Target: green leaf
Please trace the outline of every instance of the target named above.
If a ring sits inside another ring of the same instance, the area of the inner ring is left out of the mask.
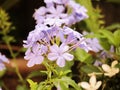
[[[30,87],[31,89],[29,90],[37,90],[38,85],[37,82],[33,82],[32,80],[28,79],[27,80],[30,85]]]
[[[31,78],[39,76],[45,76],[46,74],[41,71],[34,71],[30,73],[27,77],[27,78]]]
[[[59,72],[64,72],[63,76],[64,75],[65,75],[69,73],[70,71],[71,73],[71,67],[73,66],[74,62],[75,61],[69,61],[65,63],[67,64],[63,67],[56,67],[56,71],[57,71],[59,75]]]
[[[81,69],[82,71],[88,74],[90,73],[97,72],[101,72],[96,66],[90,65],[84,65],[86,66],[82,66]]]
[[[46,82],[42,81],[44,82],[40,82],[38,86],[37,90],[52,90],[53,84],[51,83],[46,84],[48,83]]]
[[[104,28],[108,29],[106,30],[113,30],[120,29],[120,23],[117,23],[113,24]]]
[[[114,40],[116,44],[117,47],[120,46],[120,30],[116,30],[114,33]]]
[[[67,82],[60,82],[59,84],[60,86],[60,90],[69,90],[69,88],[67,84],[65,83]]]
[[[111,45],[108,41],[108,39],[104,38],[100,38],[99,41],[100,45],[106,50],[110,50]]]
[[[74,83],[76,82],[69,77],[65,77],[67,76],[63,77],[60,79],[63,83],[64,82],[69,86],[70,85],[71,86],[76,90],[80,90],[80,87],[76,84],[78,83]],[[64,90],[65,90],[65,89],[64,88]]]
[[[92,61],[92,56],[88,53],[82,49],[78,48],[77,48],[74,53],[75,58],[80,61],[83,62],[87,63],[91,63]]]
[[[113,33],[107,30],[100,30],[99,32],[107,38],[111,44],[116,45],[115,40],[114,42],[114,37]]]

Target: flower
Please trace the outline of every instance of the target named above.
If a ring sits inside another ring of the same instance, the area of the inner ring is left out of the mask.
[[[45,19],[46,9],[45,7],[41,7],[37,9],[36,9],[34,14],[33,15],[33,16],[36,21],[36,23],[43,23],[44,19]]]
[[[57,5],[56,7],[52,6],[47,9],[47,12],[50,14],[46,14],[46,17],[49,18],[62,18],[67,17],[67,14],[63,12],[65,12],[65,7],[61,5]]]
[[[104,75],[107,76],[111,77],[117,74],[118,72],[119,74],[119,68],[115,67],[118,63],[119,62],[115,60],[115,61],[112,62],[111,66],[107,65],[108,64],[104,64],[103,63],[102,68],[105,72]]]
[[[61,67],[65,66],[65,61],[71,61],[73,59],[73,55],[69,54],[69,52],[74,50],[78,47],[79,47],[86,50],[87,52],[89,49],[89,48],[84,40],[85,39],[82,34],[78,33],[80,32],[75,31],[72,29],[66,26],[65,27],[53,26],[48,27],[43,25],[36,25],[35,30],[31,31],[28,36],[27,39],[27,40],[22,41],[24,42],[23,46],[28,49],[27,50],[25,54],[25,59],[28,60],[28,64],[26,64],[30,67],[34,66],[36,64],[41,64],[43,62],[44,58],[49,57],[47,58],[51,61],[57,61],[57,65]],[[53,49],[56,48],[56,50]],[[54,58],[56,59],[53,59]]]
[[[95,52],[99,52],[100,50],[104,50],[103,49],[99,43],[99,40],[96,38],[87,38],[86,41],[87,45],[91,48],[91,50]],[[89,33],[84,31],[83,34],[83,35],[87,35]],[[91,36],[93,33],[90,33]]]
[[[46,5],[46,7],[43,7],[43,6],[35,10],[35,13],[33,15],[34,19],[35,19],[37,24],[42,24],[51,26],[55,24],[59,24],[60,22],[60,26],[65,25],[69,26],[76,23],[76,22],[80,22],[82,20],[87,18],[88,17],[86,13],[87,11],[85,7],[81,6],[74,1],[72,0],[44,0],[44,1]]]
[[[56,62],[58,66],[63,67],[65,66],[65,62],[66,60],[69,61],[73,60],[74,56],[73,55],[68,53],[67,51],[69,50],[69,46],[65,45],[66,44],[61,44],[59,48],[57,44],[52,45],[54,46],[50,46],[50,53],[48,55],[48,59],[52,61],[56,61],[54,60],[58,61]]]
[[[29,60],[27,64],[28,67],[31,67],[35,65],[36,64],[41,64],[43,62],[44,58],[42,55],[46,53],[47,49],[47,47],[43,45],[35,44],[32,48],[31,50],[29,47],[25,54],[25,57],[23,57],[27,60]]]
[[[0,52],[0,71],[4,69],[5,69],[5,65],[2,63],[6,62],[4,63],[9,63],[8,59],[4,56],[6,55],[2,55]]]
[[[94,75],[93,74],[90,78],[89,83],[87,82],[82,82],[77,85],[79,85],[86,90],[96,90],[101,86],[102,82],[100,81],[97,82],[96,80],[96,76]]]

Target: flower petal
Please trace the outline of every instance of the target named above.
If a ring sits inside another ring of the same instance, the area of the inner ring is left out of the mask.
[[[63,53],[69,50],[69,46],[65,45],[66,44],[61,44],[59,51],[60,50],[59,52]]]
[[[112,72],[114,75],[118,73],[119,72],[119,68],[112,68]]]
[[[36,56],[38,57],[34,58],[35,64],[41,64],[43,62],[44,58],[43,56]]]
[[[50,47],[50,51],[53,52],[57,52],[59,48],[58,45],[54,44],[54,45]]]
[[[54,61],[58,58],[58,54],[56,53],[49,53],[48,55],[48,59],[52,61]]]
[[[95,75],[91,76],[91,77],[89,81],[90,85],[93,87],[95,87],[96,81],[96,76]]]
[[[61,67],[64,67],[65,65],[65,61],[63,57],[59,57],[57,60],[57,65]]]
[[[118,64],[118,61],[113,61],[111,65],[111,67],[115,67],[116,64]]]
[[[87,89],[85,90],[89,90],[90,86],[88,82],[81,82],[80,84],[82,88]]]
[[[105,72],[110,72],[111,69],[109,65],[105,64],[104,65],[103,63],[102,68]]]
[[[73,55],[68,53],[64,53],[63,56],[65,59],[65,60],[69,61],[73,60],[74,56]]]
[[[0,71],[3,71],[1,70],[5,69],[5,65],[2,63],[0,63]]]
[[[56,12],[60,14],[61,13],[65,10],[65,9],[66,8],[61,5],[57,5],[56,10],[58,11]]]
[[[35,65],[34,60],[29,60],[27,64],[28,67],[31,67]]]
[[[98,81],[95,86],[95,89],[97,89],[101,86],[102,82],[100,81]]]

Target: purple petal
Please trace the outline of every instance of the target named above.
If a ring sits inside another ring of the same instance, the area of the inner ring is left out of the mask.
[[[52,61],[54,61],[58,58],[58,54],[56,53],[49,53],[48,55],[48,59]]]
[[[57,65],[61,67],[64,67],[65,65],[65,59],[63,57],[59,57],[57,60]]]
[[[58,45],[54,44],[54,45],[50,47],[50,51],[53,52],[57,52],[59,50]]]
[[[73,60],[74,56],[73,55],[68,53],[64,53],[63,56],[65,59],[65,60],[69,61]]]
[[[69,50],[69,46],[68,46],[63,43],[64,44],[61,44],[59,51],[59,52],[63,53]]]

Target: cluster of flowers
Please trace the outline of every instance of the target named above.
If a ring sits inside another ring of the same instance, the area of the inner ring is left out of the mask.
[[[31,31],[28,36],[27,40],[24,41],[24,47],[27,48],[24,59],[29,60],[27,65],[30,67],[34,66],[36,64],[40,64],[44,61],[42,60],[46,59],[46,58],[51,61],[56,61],[56,62],[59,67],[63,67],[65,66],[65,62],[66,60],[69,61],[73,60],[74,57],[70,52],[74,50],[78,47],[79,47],[85,50],[85,51],[89,51],[91,48],[86,45],[85,39],[83,36],[83,35],[69,27],[72,25],[88,17],[86,13],[87,10],[82,6],[81,6],[72,0],[45,0],[46,7],[40,7],[40,8],[36,10],[33,16],[35,18],[36,22],[35,30]]]

